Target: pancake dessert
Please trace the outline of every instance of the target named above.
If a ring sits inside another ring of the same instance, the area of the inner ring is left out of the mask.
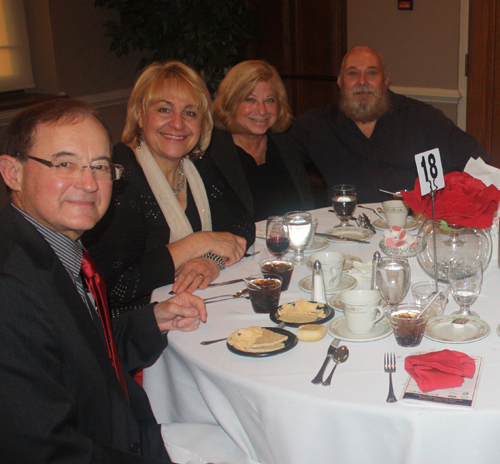
[[[281,321],[292,323],[306,324],[314,322],[325,317],[325,304],[322,303],[310,302],[304,299],[301,299],[294,303],[287,303],[281,306],[278,311],[279,319]]]
[[[228,338],[228,343],[238,350],[253,353],[259,353],[275,351],[284,347],[284,342],[289,338],[285,335],[260,327],[250,327],[245,329],[241,328],[231,334]]]

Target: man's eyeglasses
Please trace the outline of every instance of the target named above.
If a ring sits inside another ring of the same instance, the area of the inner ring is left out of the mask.
[[[124,169],[121,165],[110,163],[104,160],[99,160],[95,165],[85,166],[81,166],[73,161],[67,160],[55,164],[47,160],[32,156],[20,154],[16,156],[22,156],[26,158],[34,160],[48,167],[52,167],[56,176],[60,178],[71,179],[76,179],[80,178],[85,168],[89,168],[96,179],[112,181],[120,179]]]

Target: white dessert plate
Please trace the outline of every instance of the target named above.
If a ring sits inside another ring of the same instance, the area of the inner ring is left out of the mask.
[[[372,231],[364,228],[351,226],[342,227],[335,228],[328,230],[323,233],[330,235],[356,239],[359,240],[366,240],[370,239],[374,235]],[[352,245],[357,243],[355,241],[351,242],[346,240],[338,239],[331,237],[324,237],[328,240],[336,243],[337,244]]]
[[[343,269],[343,273],[344,272],[348,271],[353,268],[352,264],[354,261],[362,263],[363,261],[358,257],[351,255],[345,255],[346,259],[344,263]],[[306,264],[308,269],[313,270],[314,264],[314,262],[309,257]]]
[[[340,339],[340,340],[356,342],[366,342],[378,340],[389,336],[393,331],[392,325],[389,319],[386,317],[379,321],[371,331],[366,334],[354,334],[347,328],[347,324],[344,316],[341,317],[330,322],[327,327],[327,331],[332,337]]]
[[[389,228],[385,220],[384,220],[380,218],[375,220],[372,223],[375,228],[384,231],[384,230],[388,230]],[[418,227],[418,222],[414,219],[408,216],[406,224],[404,228],[407,230],[412,230]]]
[[[356,279],[352,276],[343,274],[341,277],[340,284],[339,286],[333,289],[328,287],[328,285],[325,285],[325,294],[332,294],[342,292],[356,287],[358,283]],[[302,291],[310,293],[312,290],[312,276],[307,276],[299,281],[299,287]]]
[[[447,315],[449,316],[439,316],[429,319],[424,334],[426,338],[439,342],[456,344],[461,343],[471,343],[485,338],[490,332],[490,327],[488,323],[478,318],[471,316]],[[455,324],[451,321],[463,317],[467,318],[468,322],[463,325]]]

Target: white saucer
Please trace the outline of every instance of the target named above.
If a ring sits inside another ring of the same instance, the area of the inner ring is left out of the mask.
[[[323,250],[329,246],[329,242],[325,237],[315,236],[313,241],[309,247],[303,252],[307,253],[311,253]],[[260,238],[265,239],[265,230],[256,230],[256,238]],[[293,252],[293,250],[289,249],[288,253]]]
[[[329,246],[329,242],[326,238],[317,236],[315,236],[313,241],[311,245],[310,246],[306,248],[305,253],[311,253],[323,250]]]
[[[385,317],[375,325],[375,326],[368,334],[354,334],[348,330],[345,318],[343,315],[342,317],[333,320],[328,324],[327,329],[328,333],[333,337],[344,341],[361,342],[375,341],[389,336],[393,331],[392,325],[389,319]]]
[[[372,223],[375,228],[384,231],[384,230],[388,230],[389,228],[385,220],[384,220],[380,218],[375,220]],[[408,216],[406,224],[404,228],[406,230],[410,230],[414,229],[418,227],[418,222],[414,219]]]
[[[343,268],[343,272],[345,272],[353,268],[352,262],[354,261],[362,263],[363,261],[358,257],[351,255],[345,255],[346,260],[345,260]],[[313,270],[314,264],[310,257],[307,261],[306,265],[308,269]]]
[[[485,338],[490,332],[490,327],[488,323],[478,318],[471,316],[447,315],[449,316],[438,316],[430,319],[427,324],[424,334],[426,338],[439,342],[456,344],[461,343],[471,343]],[[451,323],[454,319],[465,317],[469,320],[464,326],[458,327]]]
[[[330,235],[336,235],[342,237],[351,238],[359,240],[366,240],[370,239],[374,235],[372,231],[364,228],[351,226],[341,227],[331,229],[323,233]],[[331,237],[324,237],[328,240],[339,244],[352,245],[357,243]]]
[[[334,294],[328,301],[328,304],[335,309],[335,311],[343,312],[343,305],[341,301],[340,300],[341,293],[342,292]]]
[[[325,289],[325,294],[332,294],[342,292],[356,287],[358,283],[356,279],[352,276],[343,274],[341,277],[340,284],[339,286],[333,289],[329,288],[326,284]],[[310,293],[312,290],[312,276],[307,276],[299,281],[299,288],[303,291]]]

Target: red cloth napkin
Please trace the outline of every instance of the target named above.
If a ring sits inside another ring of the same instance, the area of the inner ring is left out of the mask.
[[[475,371],[475,364],[474,359],[463,353],[446,349],[441,351],[427,353],[422,355],[408,356],[405,360],[405,370],[413,377],[420,389],[424,392],[461,386],[464,381],[464,377],[473,378]]]

